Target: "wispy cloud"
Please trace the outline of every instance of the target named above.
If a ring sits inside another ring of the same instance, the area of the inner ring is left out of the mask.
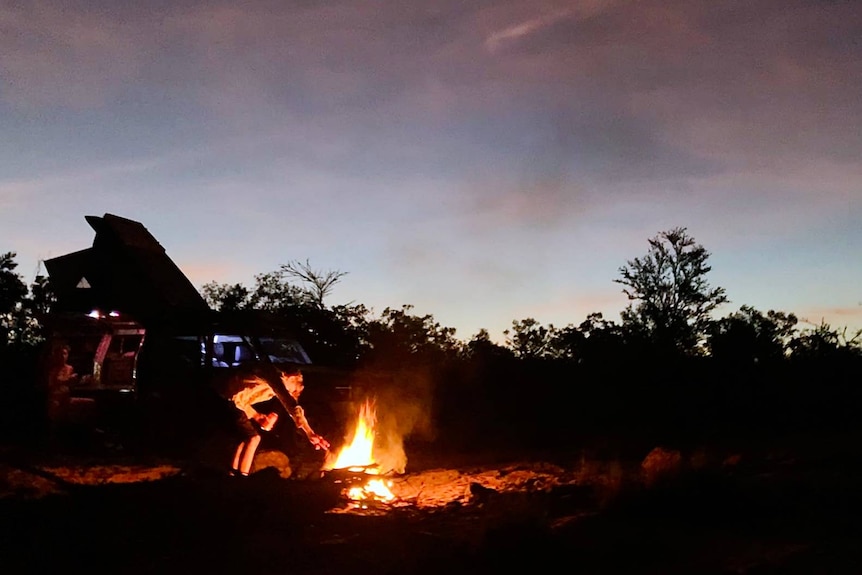
[[[562,8],[544,8],[545,13],[518,22],[499,29],[487,35],[484,45],[489,52],[493,53],[508,44],[517,42],[565,20],[575,19],[579,20],[588,19],[614,6],[617,2],[613,0],[586,0],[572,3]],[[541,4],[538,10],[542,10]]]
[[[831,327],[840,331],[847,326],[862,326],[862,301],[855,306],[831,307],[825,306],[821,307],[805,306],[800,308],[797,313],[802,323],[801,328],[809,328],[814,326],[818,326],[823,322],[827,323]],[[854,329],[862,329],[858,327],[846,331],[848,337],[853,335]]]
[[[485,45],[489,51],[494,52],[505,43],[515,41],[528,35],[536,32],[560,20],[572,17],[575,13],[575,9],[565,9],[530,19],[508,27],[493,33],[486,38]]]

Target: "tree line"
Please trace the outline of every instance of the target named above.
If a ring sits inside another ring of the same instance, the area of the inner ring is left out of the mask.
[[[502,343],[495,343],[484,328],[467,340],[458,339],[454,328],[443,326],[431,315],[415,315],[412,305],[388,308],[377,314],[361,303],[328,305],[328,296],[347,272],[315,269],[308,261],[290,261],[275,271],[254,276],[254,285],[206,283],[200,291],[212,309],[225,312],[262,311],[290,326],[315,363],[358,373],[375,370],[391,373],[400,394],[418,397],[434,412],[429,434],[452,440],[491,434],[499,440],[542,443],[550,434],[562,441],[618,434],[637,435],[655,442],[663,438],[689,438],[790,428],[803,420],[811,425],[846,419],[859,396],[856,383],[862,362],[862,330],[851,333],[824,323],[805,325],[794,313],[743,306],[719,318],[716,310],[729,302],[725,288],[709,285],[710,253],[681,226],[650,237],[646,253],[623,264],[615,280],[630,301],[617,322],[593,312],[580,323],[559,327],[529,318],[514,320]],[[15,252],[0,255],[0,358],[19,379],[28,375],[42,338],[40,318],[50,312],[53,299],[48,278],[39,275],[29,287],[16,272]]]
[[[276,271],[255,276],[255,285],[207,283],[201,291],[212,308],[223,310],[265,310],[275,312],[296,323],[317,353],[327,364],[352,365],[385,352],[399,355],[433,351],[444,356],[494,353],[518,358],[586,362],[605,361],[612,357],[650,356],[668,360],[690,357],[712,357],[723,361],[744,362],[774,361],[778,359],[858,356],[862,351],[862,330],[848,335],[847,328],[835,328],[826,323],[805,326],[794,313],[772,310],[762,311],[746,304],[724,317],[714,318],[716,308],[729,302],[724,288],[709,285],[709,252],[692,238],[685,228],[674,228],[650,238],[648,252],[625,263],[616,281],[631,303],[621,312],[619,323],[605,318],[601,313],[590,313],[582,323],[558,327],[528,318],[513,320],[502,344],[495,344],[484,328],[466,341],[455,338],[455,329],[441,326],[432,315],[416,316],[411,305],[385,309],[377,318],[362,304],[326,306],[325,299],[346,272],[313,269],[307,260],[289,262]]]

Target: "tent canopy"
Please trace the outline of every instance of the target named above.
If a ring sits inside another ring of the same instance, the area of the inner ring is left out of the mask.
[[[178,315],[187,316],[207,316],[211,310],[200,293],[167,254],[165,250],[140,222],[105,213],[102,217],[86,216],[86,220],[96,233],[92,247],[47,260],[45,264],[57,300],[54,310],[62,312],[116,311],[130,315],[143,324],[160,323]]]

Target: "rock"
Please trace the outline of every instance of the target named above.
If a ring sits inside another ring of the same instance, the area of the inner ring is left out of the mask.
[[[479,504],[487,502],[491,497],[493,495],[497,493],[494,489],[488,488],[476,482],[471,482],[468,487],[468,497],[470,501]]]
[[[275,450],[259,452],[256,456],[251,471],[254,473],[265,469],[272,468],[276,470],[281,478],[286,479],[290,478],[292,474],[292,469],[290,465],[290,461],[286,454],[280,451]]]
[[[678,475],[682,466],[682,457],[679,451],[675,450],[668,450],[661,447],[655,447],[644,459],[641,464],[641,469],[646,483],[649,487],[660,481],[672,478]]]

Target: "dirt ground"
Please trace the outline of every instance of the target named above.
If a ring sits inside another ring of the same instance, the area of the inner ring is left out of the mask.
[[[282,453],[261,454],[257,472],[245,480],[228,477],[216,469],[179,460],[110,453],[45,453],[12,445],[3,447],[0,468],[0,553],[4,573],[325,573],[486,573],[528,568],[531,572],[666,574],[862,573],[859,519],[862,459],[847,454],[833,441],[803,448],[677,453],[652,461],[593,457],[581,449],[545,454],[476,454],[469,456],[432,452],[413,454],[404,475],[388,477],[395,500],[359,506],[346,498],[344,488],[354,476],[307,471],[313,460],[288,462]]]

